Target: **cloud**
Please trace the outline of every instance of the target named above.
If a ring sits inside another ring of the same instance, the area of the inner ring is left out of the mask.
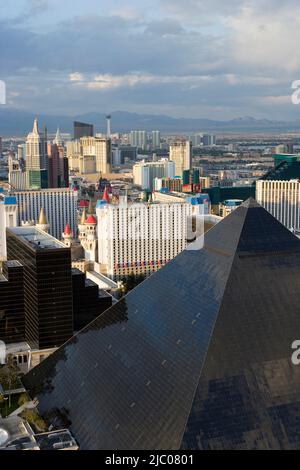
[[[69,74],[69,80],[72,82],[83,82],[85,79],[84,75],[78,72],[73,73]]]
[[[13,23],[16,25],[25,23],[44,13],[49,9],[51,0],[25,0],[25,4],[19,13],[17,9],[13,17]]]
[[[179,21],[173,19],[167,18],[167,19],[155,21],[151,21],[146,28],[145,31],[146,34],[152,34],[154,35],[166,37],[171,35],[176,36],[184,33],[184,29],[182,25]]]
[[[219,0],[185,0],[184,2],[180,0],[161,0],[161,4],[169,13],[177,17],[182,18],[189,19],[195,21],[204,21],[204,15],[206,18],[212,14],[218,16],[232,14],[233,11],[236,11],[241,8],[242,3],[243,5],[243,0],[233,0],[229,1]]]
[[[262,103],[268,105],[272,106],[275,105],[284,105],[291,104],[291,94],[287,95],[277,96],[266,96],[261,99]]]
[[[45,10],[49,8],[49,1],[47,0],[28,0],[28,6],[30,15],[31,14],[38,14],[45,11]]]
[[[76,72],[69,75],[70,81],[79,82],[75,84],[88,89],[99,90],[108,90],[117,88],[132,87],[155,84],[157,85],[162,84],[180,84],[188,86],[194,86],[205,81],[213,80],[214,78],[208,75],[198,76],[167,76],[138,73],[134,73],[121,75],[103,74],[99,74],[93,77],[93,79],[89,79],[81,73]]]
[[[133,21],[122,18],[110,17],[96,17],[84,16],[57,25],[54,30],[39,33],[14,27],[4,23],[0,27],[0,42],[5,45],[1,51],[1,61],[5,69],[17,70],[24,66],[35,67],[44,70],[69,70],[69,74],[74,70],[90,73],[96,72],[118,74],[130,73],[135,70],[141,70],[148,73],[157,74],[178,74],[179,69],[182,74],[203,73],[209,73],[210,68],[215,66],[221,56],[225,54],[222,43],[211,38],[207,38],[200,32],[187,32],[176,22],[168,20],[164,21]]]
[[[284,10],[289,9],[290,11],[295,9],[299,4],[298,0],[285,0],[284,2],[281,0],[230,0],[226,1],[222,0],[185,0],[184,2],[181,0],[160,0],[161,5],[172,15],[172,14],[177,17],[203,22],[206,18],[210,18],[212,21],[217,17],[221,16],[225,18],[239,16],[244,9],[251,8],[258,16],[262,13],[267,14],[271,14],[275,12],[279,14]]]
[[[242,65],[246,65],[249,67],[263,67],[264,71],[266,69],[284,72],[300,72],[299,39],[300,41],[300,15],[297,9],[295,10],[285,3],[281,8],[270,11],[262,11],[258,14],[257,10],[251,6],[245,7],[240,14],[230,19],[228,23],[232,31],[230,46],[232,53],[232,59]],[[291,1],[290,4],[295,3]]]
[[[297,12],[295,0],[247,0],[184,0],[157,0],[152,3],[143,1],[144,17],[137,2],[116,1],[112,8],[105,8],[105,0],[101,9],[95,0],[84,0],[81,11],[76,3],[76,18],[69,1],[59,4],[58,0],[27,0],[26,11],[32,13],[31,20],[15,22],[2,20],[0,24],[1,60],[1,79],[6,80],[13,105],[30,109],[54,112],[60,108],[69,113],[87,111],[101,108],[167,112],[186,115],[233,117],[242,113],[268,117],[273,102],[274,109],[282,109],[286,116],[294,112],[287,100],[292,80],[300,79],[300,57],[297,50],[300,37],[300,16]],[[34,15],[44,12],[47,7],[47,13],[36,21]]]
[[[127,20],[140,20],[141,18],[141,16],[137,10],[137,9],[132,8],[128,7],[122,7],[124,8],[120,8],[111,10],[110,14],[113,16]]]

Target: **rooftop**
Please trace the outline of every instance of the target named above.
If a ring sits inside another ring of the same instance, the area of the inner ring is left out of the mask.
[[[71,434],[68,430],[60,430],[58,431],[49,432],[47,433],[37,434],[34,436],[40,450],[78,450],[78,446],[75,440]]]
[[[75,191],[68,189],[70,188],[46,188],[48,189],[31,190],[27,189],[23,190],[14,190],[14,194],[19,194],[26,193],[30,192],[31,193],[35,193],[33,192],[39,193],[43,192],[44,193],[62,193],[67,192],[73,194],[74,192]]]
[[[300,179],[300,161],[281,161],[276,167],[272,169],[261,178],[261,180],[286,181],[294,179]]]
[[[21,267],[22,265],[19,261],[15,260],[9,260],[5,262],[7,266],[7,267],[11,268],[16,267]]]
[[[245,201],[250,197],[255,197],[255,185],[245,186],[223,187],[218,186],[210,188],[205,189],[205,193],[209,195],[212,205],[217,205],[221,202],[228,199],[241,199]]]
[[[3,196],[5,197],[1,197],[0,202],[0,204],[9,205],[15,205],[17,204],[17,200],[15,196]]]
[[[28,343],[24,341],[25,342],[12,343],[6,344],[6,351],[7,355],[11,354],[15,354],[20,352],[24,352],[31,351],[31,349]]]
[[[19,417],[15,416],[4,419],[0,419],[0,449],[15,450],[38,450],[36,443],[33,437],[33,432],[29,425]]]
[[[35,250],[67,249],[66,245],[61,242],[55,238],[43,231],[35,227],[18,227],[14,228],[9,228],[8,231],[12,233],[31,246]]]
[[[29,424],[21,418],[17,416],[11,416],[2,420],[0,417],[0,450],[78,450],[78,446],[75,440],[69,431],[64,429],[40,434],[35,434]]]

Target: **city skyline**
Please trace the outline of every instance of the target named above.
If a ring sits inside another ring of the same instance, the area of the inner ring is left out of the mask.
[[[0,450],[104,450],[104,465],[121,464],[132,467],[204,463],[201,450],[300,450],[300,325],[299,321],[300,279],[300,59],[296,45],[300,36],[300,13],[297,0],[142,0],[15,0],[0,8],[0,68]],[[56,452],[57,458],[70,460],[70,453]]]
[[[20,0],[0,11],[0,38],[3,34],[1,78],[7,85],[7,109],[16,109],[34,112],[61,113],[72,115],[80,113],[84,107],[86,112],[100,111],[106,114],[121,109],[132,112],[155,114],[167,114],[173,117],[202,117],[214,119],[229,119],[247,115],[264,119],[272,114],[272,119],[291,120],[298,118],[299,108],[291,103],[292,82],[300,78],[297,45],[300,17],[297,13],[295,0],[288,0],[283,4],[275,0],[229,2],[190,0],[184,3],[174,0],[145,1],[140,5],[136,0],[115,2],[88,0],[84,3],[65,1],[63,5],[56,0]]]

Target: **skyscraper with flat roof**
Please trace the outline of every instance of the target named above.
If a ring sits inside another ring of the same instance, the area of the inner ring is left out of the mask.
[[[0,261],[6,259],[6,228],[15,227],[19,224],[17,223],[18,217],[18,211],[17,200],[15,196],[13,196],[2,194],[0,197]]]
[[[91,124],[84,123],[75,121],[74,124],[74,139],[76,140],[81,138],[82,137],[93,137],[94,135],[94,126]]]
[[[143,130],[132,130],[130,134],[130,144],[135,147],[145,150],[147,147],[147,132]]]
[[[154,162],[145,162],[145,159],[141,162],[137,163],[133,166],[133,178],[134,184],[141,187],[142,189],[153,190],[154,180],[157,177],[166,177],[173,178],[175,175],[175,163],[165,158]]]
[[[161,136],[160,131],[152,131],[152,147],[153,149],[157,149],[160,148],[161,138]]]
[[[112,154],[111,139],[107,137],[86,137],[80,139],[81,151],[81,157],[80,159],[83,166],[84,163],[88,158],[93,157],[94,167],[94,171],[90,171],[96,173],[107,174],[111,172]],[[86,173],[83,170],[82,173]]]
[[[169,159],[174,162],[176,167],[175,170],[175,175],[181,177],[182,177],[184,170],[190,170],[192,167],[192,145],[190,141],[177,141],[170,144],[170,152]]]
[[[118,204],[119,205],[109,204],[104,201],[98,201],[96,210],[98,221],[98,261],[102,272],[110,278],[118,280],[131,275],[143,275],[147,276],[156,271],[166,264],[185,248],[188,242],[193,210],[191,205],[182,200],[181,202],[161,204],[156,203]]]
[[[42,207],[45,211],[49,225],[49,233],[55,237],[60,239],[64,229],[68,222],[71,226],[72,232],[76,234],[77,228],[77,205],[78,195],[77,191],[70,190],[66,188],[54,189],[23,191],[15,191],[14,194],[17,200],[18,210],[18,225],[28,221],[37,221],[39,217]]]
[[[17,261],[6,261],[3,263],[2,272],[0,269],[0,341],[4,341],[6,343],[15,343],[24,341],[25,333],[25,322],[24,299],[23,276],[23,266]]]
[[[55,348],[59,346],[72,336],[73,332],[72,278],[71,273],[71,251],[64,244],[45,232],[34,227],[19,227],[7,229],[7,254],[8,260],[16,260],[23,266],[24,282],[25,328],[25,339],[32,348],[39,349]]]

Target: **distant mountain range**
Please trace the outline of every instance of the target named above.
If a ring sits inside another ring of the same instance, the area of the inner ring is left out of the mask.
[[[163,115],[156,115],[140,114],[121,111],[111,112],[112,120],[112,132],[128,132],[134,129],[139,129],[148,131],[159,130],[163,133],[185,133],[202,132],[237,133],[242,132],[246,133],[255,132],[300,132],[300,120],[291,122],[276,121],[264,119],[257,119],[250,117],[244,117],[226,121],[222,121],[200,118],[174,118]],[[19,136],[26,135],[32,128],[33,121],[36,116],[39,119],[40,129],[45,122],[50,133],[54,133],[59,125],[62,132],[73,133],[73,121],[76,120],[94,124],[96,132],[105,132],[106,126],[105,113],[88,113],[72,117],[63,115],[57,115],[35,114],[14,109],[8,108],[0,108],[0,135],[5,136]]]

